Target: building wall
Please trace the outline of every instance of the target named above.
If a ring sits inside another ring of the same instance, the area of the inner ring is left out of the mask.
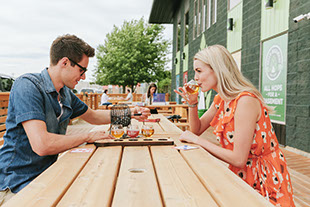
[[[310,12],[310,0],[282,0],[289,3],[289,9],[288,26],[279,27],[281,31],[269,30],[262,26],[262,21],[264,21],[266,13],[264,6],[264,1],[250,0],[242,1],[242,26],[241,49],[241,71],[259,90],[261,78],[261,55],[262,41],[268,40],[276,37],[282,34],[288,33],[287,71],[286,96],[286,119],[285,124],[273,124],[280,143],[309,152],[310,152],[310,131],[309,127],[310,119],[310,34],[310,20],[303,20],[297,24],[292,21],[294,17]],[[229,11],[227,9],[228,0],[217,0],[217,22],[198,36],[193,39],[194,5],[194,0],[189,0],[190,4],[189,9],[189,41],[188,48],[189,52],[188,65],[188,79],[194,79],[193,62],[193,56],[199,51],[202,37],[204,35],[207,46],[215,44],[220,44],[227,47],[227,20]],[[180,1],[181,22],[183,22],[184,14],[184,1]],[[174,21],[174,43],[177,37],[177,20]],[[179,75],[179,82],[182,86],[183,75]],[[184,28],[181,23],[181,37],[183,37]],[[172,75],[172,86],[175,86],[175,77]],[[180,74],[183,74],[183,64],[181,61]],[[182,54],[183,50],[183,46],[181,43],[180,53]],[[173,69],[172,74],[175,74],[175,66],[173,63]],[[176,50],[175,45],[173,47],[174,58]],[[172,97],[176,94],[171,91]],[[275,3],[275,8],[277,7],[277,3]],[[213,92],[212,97],[216,94]]]
[[[247,78],[259,89],[260,57],[260,30],[261,20],[260,22],[261,16],[261,2],[256,0],[248,0],[243,2],[243,18],[242,39],[241,62],[241,66],[243,75]]]
[[[310,152],[310,129],[309,125],[310,121],[310,20],[303,20],[297,23],[293,23],[293,19],[301,14],[306,14],[310,12],[310,0],[291,0],[290,3],[289,26],[288,37],[288,62],[287,85],[287,103],[286,126],[286,135],[287,145],[309,152]]]

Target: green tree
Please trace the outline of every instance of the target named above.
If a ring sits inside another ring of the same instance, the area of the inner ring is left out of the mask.
[[[167,55],[170,44],[168,40],[163,40],[163,34],[164,26],[156,24],[152,25],[145,23],[143,17],[139,20],[125,21],[120,29],[114,25],[113,31],[107,35],[104,44],[97,47],[97,64],[95,74],[97,84],[106,85],[110,84],[115,85],[122,85],[124,90],[126,85],[132,88],[139,82],[156,82],[166,77],[165,68],[167,61]]]
[[[170,93],[171,89],[171,72],[169,71],[165,71],[165,73],[164,78],[159,81],[158,84],[158,93]]]

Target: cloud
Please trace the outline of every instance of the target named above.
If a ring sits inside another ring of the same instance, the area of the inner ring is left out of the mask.
[[[153,0],[125,0],[121,1],[95,0],[30,0],[11,0],[1,4],[0,11],[0,69],[1,73],[17,76],[31,72],[39,72],[45,67],[49,66],[49,48],[52,42],[57,36],[65,34],[74,34],[81,38],[95,48],[100,44],[104,44],[105,36],[112,31],[114,25],[120,27],[125,20],[139,19],[143,17],[148,20]],[[96,58],[91,58],[89,64],[89,72],[87,72],[87,80],[92,80],[91,77],[96,64]],[[166,34],[166,39],[171,39],[172,27],[169,27]]]

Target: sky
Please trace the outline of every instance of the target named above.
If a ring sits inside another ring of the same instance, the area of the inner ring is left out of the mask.
[[[153,1],[154,0],[70,0],[12,0],[2,2],[0,8],[0,73],[17,77],[25,73],[34,72],[39,72],[44,68],[49,66],[49,49],[52,41],[62,34],[75,34],[96,49],[99,44],[103,44],[107,34],[112,32],[114,26],[121,27],[124,21],[129,21],[134,19],[138,20],[142,17],[148,21]],[[86,76],[86,80],[90,81],[94,80],[93,76],[96,63],[96,57],[90,59]],[[164,25],[166,28],[164,32],[165,39],[172,40],[172,25]],[[170,67],[171,63],[167,65]]]

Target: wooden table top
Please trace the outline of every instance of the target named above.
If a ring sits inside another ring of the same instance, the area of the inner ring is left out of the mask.
[[[202,148],[187,150],[178,150],[171,146],[113,146],[96,148],[92,143],[69,150],[55,163],[39,176],[3,206],[29,206],[33,207],[52,206],[118,206],[122,207],[127,206],[143,207],[156,206],[224,206],[235,207],[246,206],[259,207],[272,205],[219,161]],[[174,140],[176,146],[185,145],[178,140],[182,131],[163,116],[159,114],[152,117],[161,119],[160,123],[152,123],[155,128],[154,137],[168,137]],[[110,125],[96,126],[91,130],[107,129]],[[135,123],[141,125],[141,121]]]

